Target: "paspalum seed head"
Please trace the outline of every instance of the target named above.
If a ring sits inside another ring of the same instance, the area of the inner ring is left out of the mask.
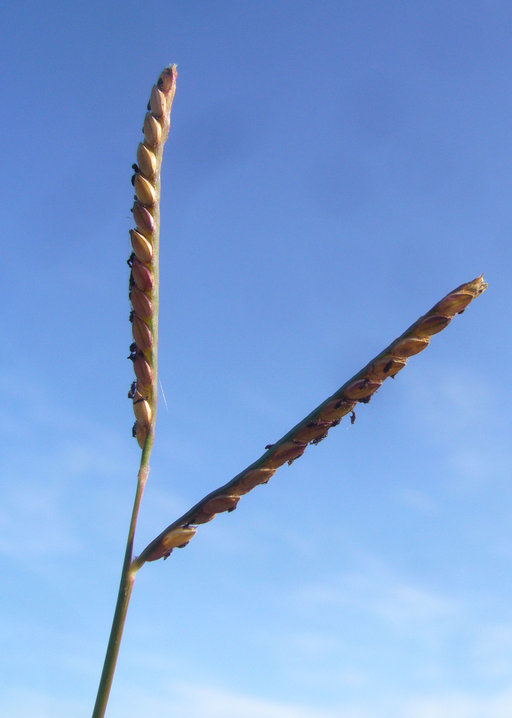
[[[152,261],[153,251],[152,245],[149,240],[137,231],[132,229],[130,231],[130,235],[133,251],[137,258],[142,262],[148,264]]]
[[[137,163],[142,174],[147,178],[153,177],[156,171],[156,158],[153,152],[152,152],[142,143],[140,143],[137,152]]]
[[[162,130],[160,123],[149,111],[145,117],[143,128],[145,143],[148,147],[153,147],[159,144],[161,138]]]

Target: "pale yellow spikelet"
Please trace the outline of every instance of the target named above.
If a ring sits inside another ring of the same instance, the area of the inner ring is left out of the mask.
[[[137,152],[137,163],[142,174],[149,179],[153,177],[156,171],[157,162],[155,154],[144,144],[140,142]]]
[[[130,233],[130,238],[134,254],[140,262],[147,264],[151,263],[153,254],[153,250],[151,242],[143,235],[139,232],[131,228]]]
[[[149,403],[146,399],[140,398],[134,398],[133,405],[134,414],[137,421],[144,425],[149,426],[151,419],[152,412]]]
[[[156,194],[155,189],[149,180],[148,180],[140,174],[135,174],[134,184],[135,192],[138,200],[144,205],[154,205],[156,198]]]
[[[162,134],[162,128],[160,123],[149,111],[145,117],[143,128],[145,143],[148,147],[156,147],[160,142]]]

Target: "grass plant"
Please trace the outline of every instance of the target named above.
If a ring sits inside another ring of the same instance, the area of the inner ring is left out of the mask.
[[[219,513],[233,511],[242,497],[258,485],[266,484],[280,466],[292,463],[303,454],[309,444],[317,444],[348,414],[353,424],[355,417],[355,408],[358,403],[367,403],[387,378],[394,378],[405,366],[410,357],[426,349],[432,336],[443,330],[457,314],[462,314],[468,305],[488,287],[482,276],[459,286],[435,304],[429,311],[414,322],[409,328],[275,443],[267,446],[264,454],[224,485],[214,490],[171,523],[148,544],[138,556],[134,556],[134,539],[139,508],[149,472],[149,459],[154,441],[157,406],[158,291],[159,283],[158,263],[160,224],[160,173],[164,144],[169,132],[171,109],[176,87],[177,71],[175,64],[163,69],[151,92],[143,127],[143,140],[139,145],[132,179],[135,195],[132,211],[135,227],[129,231],[133,251],[128,260],[130,269],[129,290],[133,342],[130,346],[129,358],[133,363],[135,378],[128,394],[133,403],[135,419],[133,434],[141,448],[141,457],[116,606],[96,701],[92,717],[102,718],[105,714],[129,602],[137,572],[145,563],[168,558],[174,549],[186,546],[196,533],[198,526],[210,521]]]

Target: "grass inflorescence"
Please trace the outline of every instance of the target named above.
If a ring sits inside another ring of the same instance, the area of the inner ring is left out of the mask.
[[[128,357],[133,363],[135,377],[128,392],[135,418],[133,434],[142,450],[117,601],[104,664],[92,718],[104,718],[129,602],[137,571],[146,563],[169,557],[174,549],[186,546],[195,534],[199,525],[209,522],[219,513],[233,511],[242,497],[257,486],[267,483],[279,467],[286,463],[291,464],[303,454],[309,444],[318,444],[349,413],[353,424],[355,417],[355,408],[358,403],[367,403],[388,377],[394,378],[405,366],[408,359],[426,348],[432,336],[445,328],[456,314],[462,313],[472,300],[488,288],[482,276],[458,287],[446,296],[279,440],[266,446],[263,455],[227,483],[207,495],[167,527],[134,559],[133,554],[135,531],[142,496],[149,473],[149,458],[153,444],[157,405],[157,374],[159,279],[160,177],[163,149],[169,131],[171,109],[176,87],[177,70],[173,64],[162,71],[151,91],[143,126],[143,139],[138,146],[132,181],[135,194],[132,210],[135,227],[129,230],[132,251],[128,259],[130,269],[129,282],[130,317],[132,336]]]
[[[329,430],[338,425],[343,417],[350,413],[352,424],[355,419],[355,407],[357,403],[367,403],[388,377],[394,378],[405,366],[408,358],[426,349],[432,336],[445,328],[456,314],[461,314],[473,299],[485,291],[487,285],[481,276],[458,287],[443,298],[429,311],[415,322],[399,337],[293,428],[278,441],[268,445],[264,454],[229,482],[206,496],[170,525],[146,547],[136,561],[140,563],[168,557],[174,548],[186,545],[195,534],[196,526],[212,520],[217,513],[234,510],[241,496],[262,484],[266,484],[280,466],[286,463],[290,464],[302,455],[309,444],[317,444],[327,436]]]

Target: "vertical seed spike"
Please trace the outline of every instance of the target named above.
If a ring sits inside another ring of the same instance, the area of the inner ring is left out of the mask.
[[[128,262],[130,269],[129,297],[132,307],[130,314],[133,339],[129,357],[133,362],[136,379],[129,392],[136,418],[134,433],[141,448],[147,447],[146,439],[153,437],[157,406],[158,268],[160,177],[163,148],[169,130],[171,109],[176,87],[177,67],[173,65],[164,69],[152,89],[143,125],[144,141],[137,145],[137,163],[131,166],[135,173],[132,179],[135,192],[135,201],[132,208],[133,217],[136,227],[130,230],[130,238],[133,251]],[[140,459],[147,464],[149,453],[145,450]]]

